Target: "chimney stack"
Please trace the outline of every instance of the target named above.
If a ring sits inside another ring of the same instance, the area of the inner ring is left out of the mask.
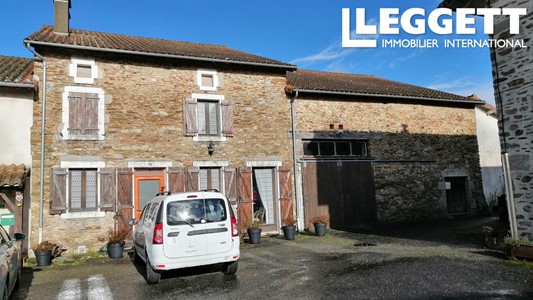
[[[70,0],[54,0],[54,33],[69,35],[69,25],[70,15],[69,10],[71,6],[70,4]]]

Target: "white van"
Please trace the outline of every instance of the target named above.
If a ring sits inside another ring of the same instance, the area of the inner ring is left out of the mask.
[[[146,264],[146,279],[149,285],[159,283],[162,272],[166,270],[214,264],[221,264],[224,274],[233,274],[237,271],[238,261],[240,254],[240,244],[236,219],[229,202],[225,196],[219,192],[205,191],[197,192],[175,193],[166,192],[158,195],[147,203],[143,210],[139,221],[132,220],[129,224],[136,225],[133,231],[133,245],[134,257],[138,262],[141,258]]]

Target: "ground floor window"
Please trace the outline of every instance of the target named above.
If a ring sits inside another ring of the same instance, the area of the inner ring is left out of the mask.
[[[97,199],[97,169],[69,169],[69,209],[73,211],[90,210],[96,210],[98,206]]]
[[[221,167],[201,167],[199,170],[199,189],[202,190],[211,189],[215,189],[221,192]]]

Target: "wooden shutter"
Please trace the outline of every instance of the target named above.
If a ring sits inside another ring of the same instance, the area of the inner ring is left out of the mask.
[[[82,105],[83,107],[82,93],[74,92],[69,92],[68,100],[69,102],[69,119],[68,130],[70,134],[75,134],[80,135],[82,132],[81,116],[80,115],[83,110]]]
[[[186,174],[185,179],[186,177],[185,184],[185,191],[198,191],[199,185],[199,172],[198,168],[194,167],[190,168],[188,168]]]
[[[133,200],[132,196],[133,192],[132,185],[132,179],[133,173],[130,168],[117,168],[117,203],[116,207],[118,228],[120,229],[131,230],[129,225],[129,221],[133,216]]]
[[[236,204],[238,196],[237,187],[237,183],[236,176],[237,176],[235,168],[224,168],[224,180],[225,194],[228,199],[232,204]]]
[[[98,134],[98,106],[99,98],[97,93],[89,93],[69,92],[69,120],[68,129],[69,133],[76,135],[94,135]]]
[[[251,168],[239,168],[238,191],[239,206],[238,211],[239,223],[239,227],[241,231],[245,231],[247,226],[252,223],[253,206],[252,197],[252,172]]]
[[[183,100],[183,107],[184,129],[184,136],[195,136],[198,134],[197,117],[197,101],[192,98],[185,97]]]
[[[113,168],[101,168],[100,171],[100,209],[104,211],[114,211],[115,207],[116,198],[115,169]]]
[[[66,213],[66,186],[67,170],[62,168],[52,168],[51,172],[50,189],[50,209],[49,213],[52,215]]]
[[[87,135],[98,135],[98,105],[99,99],[98,94],[94,93],[84,93],[84,101],[85,107],[82,115],[84,134]]]
[[[184,192],[185,190],[185,172],[184,168],[180,167],[170,167],[167,172],[168,174],[168,185],[169,185],[168,189],[171,193],[178,192]]]
[[[223,101],[221,104],[222,124],[222,134],[225,136],[229,137],[233,137],[233,108],[231,104],[227,101]]]
[[[286,224],[286,220],[290,217],[292,218],[294,214],[293,210],[292,191],[292,183],[291,172],[289,168],[280,168],[278,172],[279,181],[280,187],[280,203],[281,219],[283,224]]]

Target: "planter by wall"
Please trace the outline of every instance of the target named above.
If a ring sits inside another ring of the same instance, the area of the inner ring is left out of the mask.
[[[48,251],[44,252],[35,252],[36,261],[36,265],[39,266],[46,266],[51,265],[52,259],[52,253],[51,251]]]
[[[511,257],[522,258],[533,260],[533,245],[525,244],[521,245],[511,247],[510,252]]]
[[[249,239],[249,243],[252,244],[260,244],[260,240],[262,231],[262,229],[252,229],[248,228],[247,231]]]
[[[124,243],[111,243],[113,244],[109,244],[107,248],[108,256],[113,259],[119,259],[123,257],[124,247]]]
[[[287,240],[294,240],[295,238],[296,230],[296,226],[283,226],[282,229],[283,229],[284,237]]]
[[[326,232],[326,230],[327,224],[323,223],[314,223],[315,231],[316,236],[325,236]]]

